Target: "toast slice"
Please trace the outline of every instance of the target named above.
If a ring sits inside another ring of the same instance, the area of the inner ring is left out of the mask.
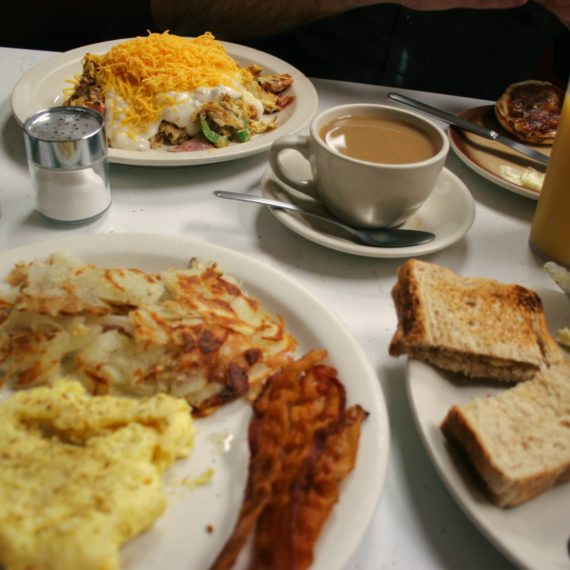
[[[563,362],[537,374],[530,382],[523,382],[497,395],[475,399],[462,406],[456,405],[450,409],[441,426],[446,437],[464,451],[484,483],[493,501],[500,507],[511,507],[532,499],[557,483],[570,480],[570,364]]]
[[[564,359],[561,349],[548,331],[541,299],[536,293],[519,285],[502,283],[491,279],[463,277],[443,267],[411,258],[398,269],[398,278],[392,292],[398,318],[398,326],[389,347],[389,355],[396,356],[406,354],[411,358],[426,361],[438,367],[471,377],[516,382],[530,379],[540,370]]]

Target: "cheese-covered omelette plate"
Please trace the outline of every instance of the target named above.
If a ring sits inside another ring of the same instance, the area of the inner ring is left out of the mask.
[[[253,135],[244,142],[230,144],[221,148],[208,148],[174,153],[165,146],[141,150],[135,144],[130,148],[109,148],[109,160],[116,163],[147,166],[181,166],[211,163],[232,160],[260,153],[267,149],[275,139],[281,136],[295,133],[307,126],[317,109],[318,101],[316,91],[310,80],[297,69],[280,59],[255,49],[226,42],[215,42],[224,48],[228,55],[242,68],[258,66],[264,76],[275,74],[282,76],[289,75],[292,81],[285,94],[293,100],[271,117],[276,123],[276,127]],[[116,46],[143,38],[131,38],[103,42],[82,47],[57,55],[35,66],[22,76],[12,91],[11,102],[13,114],[22,125],[29,116],[44,109],[65,103],[74,79],[82,73],[84,57],[88,54],[103,56]],[[116,136],[116,132],[112,132],[115,139],[129,142],[133,140],[130,134],[126,137]],[[209,92],[200,96],[208,98]]]

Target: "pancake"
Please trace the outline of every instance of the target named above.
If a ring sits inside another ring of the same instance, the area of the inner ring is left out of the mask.
[[[510,133],[523,142],[544,145],[552,144],[560,118],[564,94],[558,86],[546,81],[527,80],[510,85],[497,101],[495,105],[495,114],[501,125]]]

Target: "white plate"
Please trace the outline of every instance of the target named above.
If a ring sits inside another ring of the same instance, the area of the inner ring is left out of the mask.
[[[389,429],[385,404],[377,376],[362,349],[338,318],[302,287],[285,275],[242,254],[216,246],[175,237],[145,234],[98,234],[73,240],[48,241],[0,253],[0,274],[5,275],[16,261],[45,256],[57,249],[65,249],[89,261],[109,266],[138,267],[144,270],[160,271],[173,267],[185,267],[191,257],[197,256],[204,260],[215,260],[225,272],[238,278],[246,291],[260,299],[266,310],[283,315],[289,329],[299,340],[299,354],[312,348],[325,347],[329,352],[329,362],[336,368],[347,390],[348,404],[360,403],[371,413],[363,425],[355,470],[345,480],[340,498],[317,543],[314,570],[332,570],[341,568],[359,543],[374,513],[385,480],[389,445]],[[196,448],[190,457],[177,463],[167,475],[169,494],[169,508],[151,530],[139,536],[122,549],[123,570],[183,570],[208,568],[230,534],[240,506],[247,474],[248,457],[246,431],[251,406],[241,401],[226,406],[207,418],[196,420],[198,435]],[[216,472],[211,483],[192,490],[179,484],[184,476],[194,478],[212,466]],[[229,452],[224,453],[221,444],[223,437],[234,436]],[[214,532],[206,532],[210,524]]]
[[[487,537],[508,557],[521,568],[532,570],[559,570],[570,567],[569,543],[570,539],[570,484],[561,484],[529,502],[510,509],[502,509],[493,505],[485,494],[463,457],[448,445],[439,427],[450,407],[455,404],[462,404],[474,398],[494,394],[506,389],[495,384],[464,380],[421,362],[410,360],[407,367],[407,386],[413,412],[422,440],[439,474],[458,504]],[[570,305],[563,293],[541,294],[552,332],[570,321]]]
[[[385,248],[362,245],[341,229],[327,223],[289,211],[270,209],[277,219],[293,231],[311,241],[334,250],[356,255],[380,258],[399,258],[426,255],[450,246],[463,237],[470,228],[475,218],[475,205],[472,195],[464,183],[448,169],[444,168],[433,192],[425,203],[402,227],[433,232],[437,236],[432,242],[415,246],[396,248]],[[261,183],[262,194],[268,198],[289,202],[315,210],[324,210],[320,203],[278,180],[268,165],[263,175]],[[310,179],[310,165],[298,152],[289,150],[281,153],[280,160],[284,169],[295,179]]]
[[[229,54],[243,66],[252,63],[257,63],[262,66],[264,73],[290,73],[294,78],[293,84],[287,92],[296,97],[295,101],[277,114],[278,128],[272,131],[254,137],[246,143],[234,144],[224,148],[201,151],[179,152],[169,152],[165,149],[150,150],[145,152],[117,149],[109,149],[109,161],[116,163],[145,166],[184,166],[213,163],[237,159],[256,154],[266,150],[277,137],[298,132],[308,124],[317,109],[318,101],[316,90],[310,80],[294,67],[276,57],[248,47],[231,43],[221,42]],[[28,117],[37,112],[51,106],[63,104],[63,89],[70,86],[68,82],[81,72],[81,60],[86,53],[106,53],[113,45],[126,40],[122,39],[99,43],[74,49],[55,56],[37,65],[27,72],[16,84],[11,95],[11,105],[13,114],[22,125]]]

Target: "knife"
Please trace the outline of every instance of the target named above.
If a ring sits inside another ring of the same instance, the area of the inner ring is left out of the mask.
[[[401,103],[405,104],[423,111],[437,117],[447,123],[476,134],[487,139],[493,140],[509,147],[544,165],[548,164],[549,157],[542,153],[502,135],[493,130],[488,129],[440,109],[431,106],[424,103],[395,92],[389,92],[388,98]]]

